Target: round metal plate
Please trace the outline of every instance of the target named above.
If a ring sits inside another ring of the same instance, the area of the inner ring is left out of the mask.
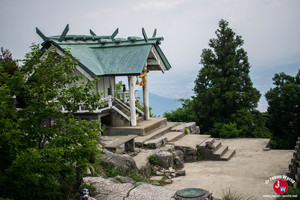
[[[187,189],[183,189],[176,192],[176,193],[179,197],[186,198],[194,198],[203,196],[207,191],[202,189],[196,188],[185,188]]]

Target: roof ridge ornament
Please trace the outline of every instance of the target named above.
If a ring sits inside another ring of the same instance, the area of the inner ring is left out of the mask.
[[[69,30],[69,24],[67,24],[64,30],[60,36],[58,40],[60,41],[58,42],[60,42],[64,41],[67,34]]]
[[[111,36],[111,39],[114,39],[117,34],[118,34],[119,30],[119,28],[117,28],[113,33]]]
[[[91,29],[89,30],[91,35],[93,36],[97,36]]]
[[[148,42],[148,38],[144,28],[142,28],[142,33],[144,38],[146,42],[147,44]]]
[[[156,37],[157,29],[155,27],[153,34],[152,33],[152,38],[155,38]]]
[[[44,41],[48,41],[50,39],[47,37],[36,27],[36,32]]]

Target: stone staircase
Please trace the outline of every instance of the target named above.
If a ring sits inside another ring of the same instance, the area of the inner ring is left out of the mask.
[[[152,118],[149,120],[139,120],[136,127],[127,126],[121,127],[109,127],[106,131],[105,129],[104,135],[113,136],[138,135],[134,141],[136,147],[146,149],[157,149],[163,146],[168,144],[173,146],[177,149],[181,150],[186,154],[187,158],[187,162],[193,162],[198,160],[197,156],[197,152],[200,152],[202,159],[207,160],[228,160],[235,154],[235,150],[229,150],[228,146],[222,145],[220,141],[210,137],[210,135],[200,135],[199,127],[197,127],[195,123],[187,123],[167,122],[167,118]],[[208,142],[213,148],[209,148],[207,145]]]
[[[209,160],[221,160],[225,161],[229,160],[235,155],[236,151],[234,150],[230,150],[228,146],[222,145],[221,142],[213,138],[209,138],[206,140],[198,146],[200,150],[200,154],[202,155],[204,159]],[[210,145],[206,144],[209,143]]]
[[[135,146],[140,148],[151,149],[156,149],[161,147],[167,144],[174,145],[176,149],[180,149],[187,153],[193,152],[192,158],[188,159],[190,161],[197,161],[197,155],[195,155],[195,152],[199,151],[201,155],[203,160],[220,160],[224,161],[229,160],[236,153],[235,150],[230,150],[228,146],[222,145],[220,141],[210,137],[210,135],[200,135],[195,123],[180,123],[168,122],[165,124],[161,124],[161,126],[152,131],[148,131],[146,135],[138,136],[135,140]],[[212,145],[212,149],[207,147],[207,143],[210,143]],[[191,133],[199,133],[197,134],[189,134]],[[182,150],[184,149],[190,149],[188,150]]]

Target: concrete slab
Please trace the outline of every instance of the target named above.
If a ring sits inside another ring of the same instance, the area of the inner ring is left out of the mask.
[[[236,149],[236,155],[228,161],[201,161],[193,163],[185,163],[186,176],[178,177],[173,179],[173,183],[164,187],[175,190],[178,190],[191,187],[202,188],[211,192],[212,192],[214,197],[221,197],[223,192],[229,189],[233,192],[237,192],[244,195],[246,197],[253,197],[256,199],[267,199],[262,196],[265,195],[275,195],[273,188],[274,180],[267,184],[265,182],[268,178],[278,175],[285,175],[289,162],[292,158],[293,150],[277,150],[263,151],[263,148],[269,143],[269,139],[258,139],[240,138],[238,139],[221,139],[222,145],[228,145],[232,149]]]
[[[185,136],[178,140],[174,142],[174,145],[177,146],[192,147],[196,147],[196,146],[201,144],[202,143],[207,139],[210,138],[210,135],[185,135]]]

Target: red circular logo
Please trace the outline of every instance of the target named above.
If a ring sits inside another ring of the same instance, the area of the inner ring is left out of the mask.
[[[287,182],[281,179],[276,181],[275,182],[273,186],[274,191],[278,194],[282,194],[286,193],[288,189],[288,185]]]

